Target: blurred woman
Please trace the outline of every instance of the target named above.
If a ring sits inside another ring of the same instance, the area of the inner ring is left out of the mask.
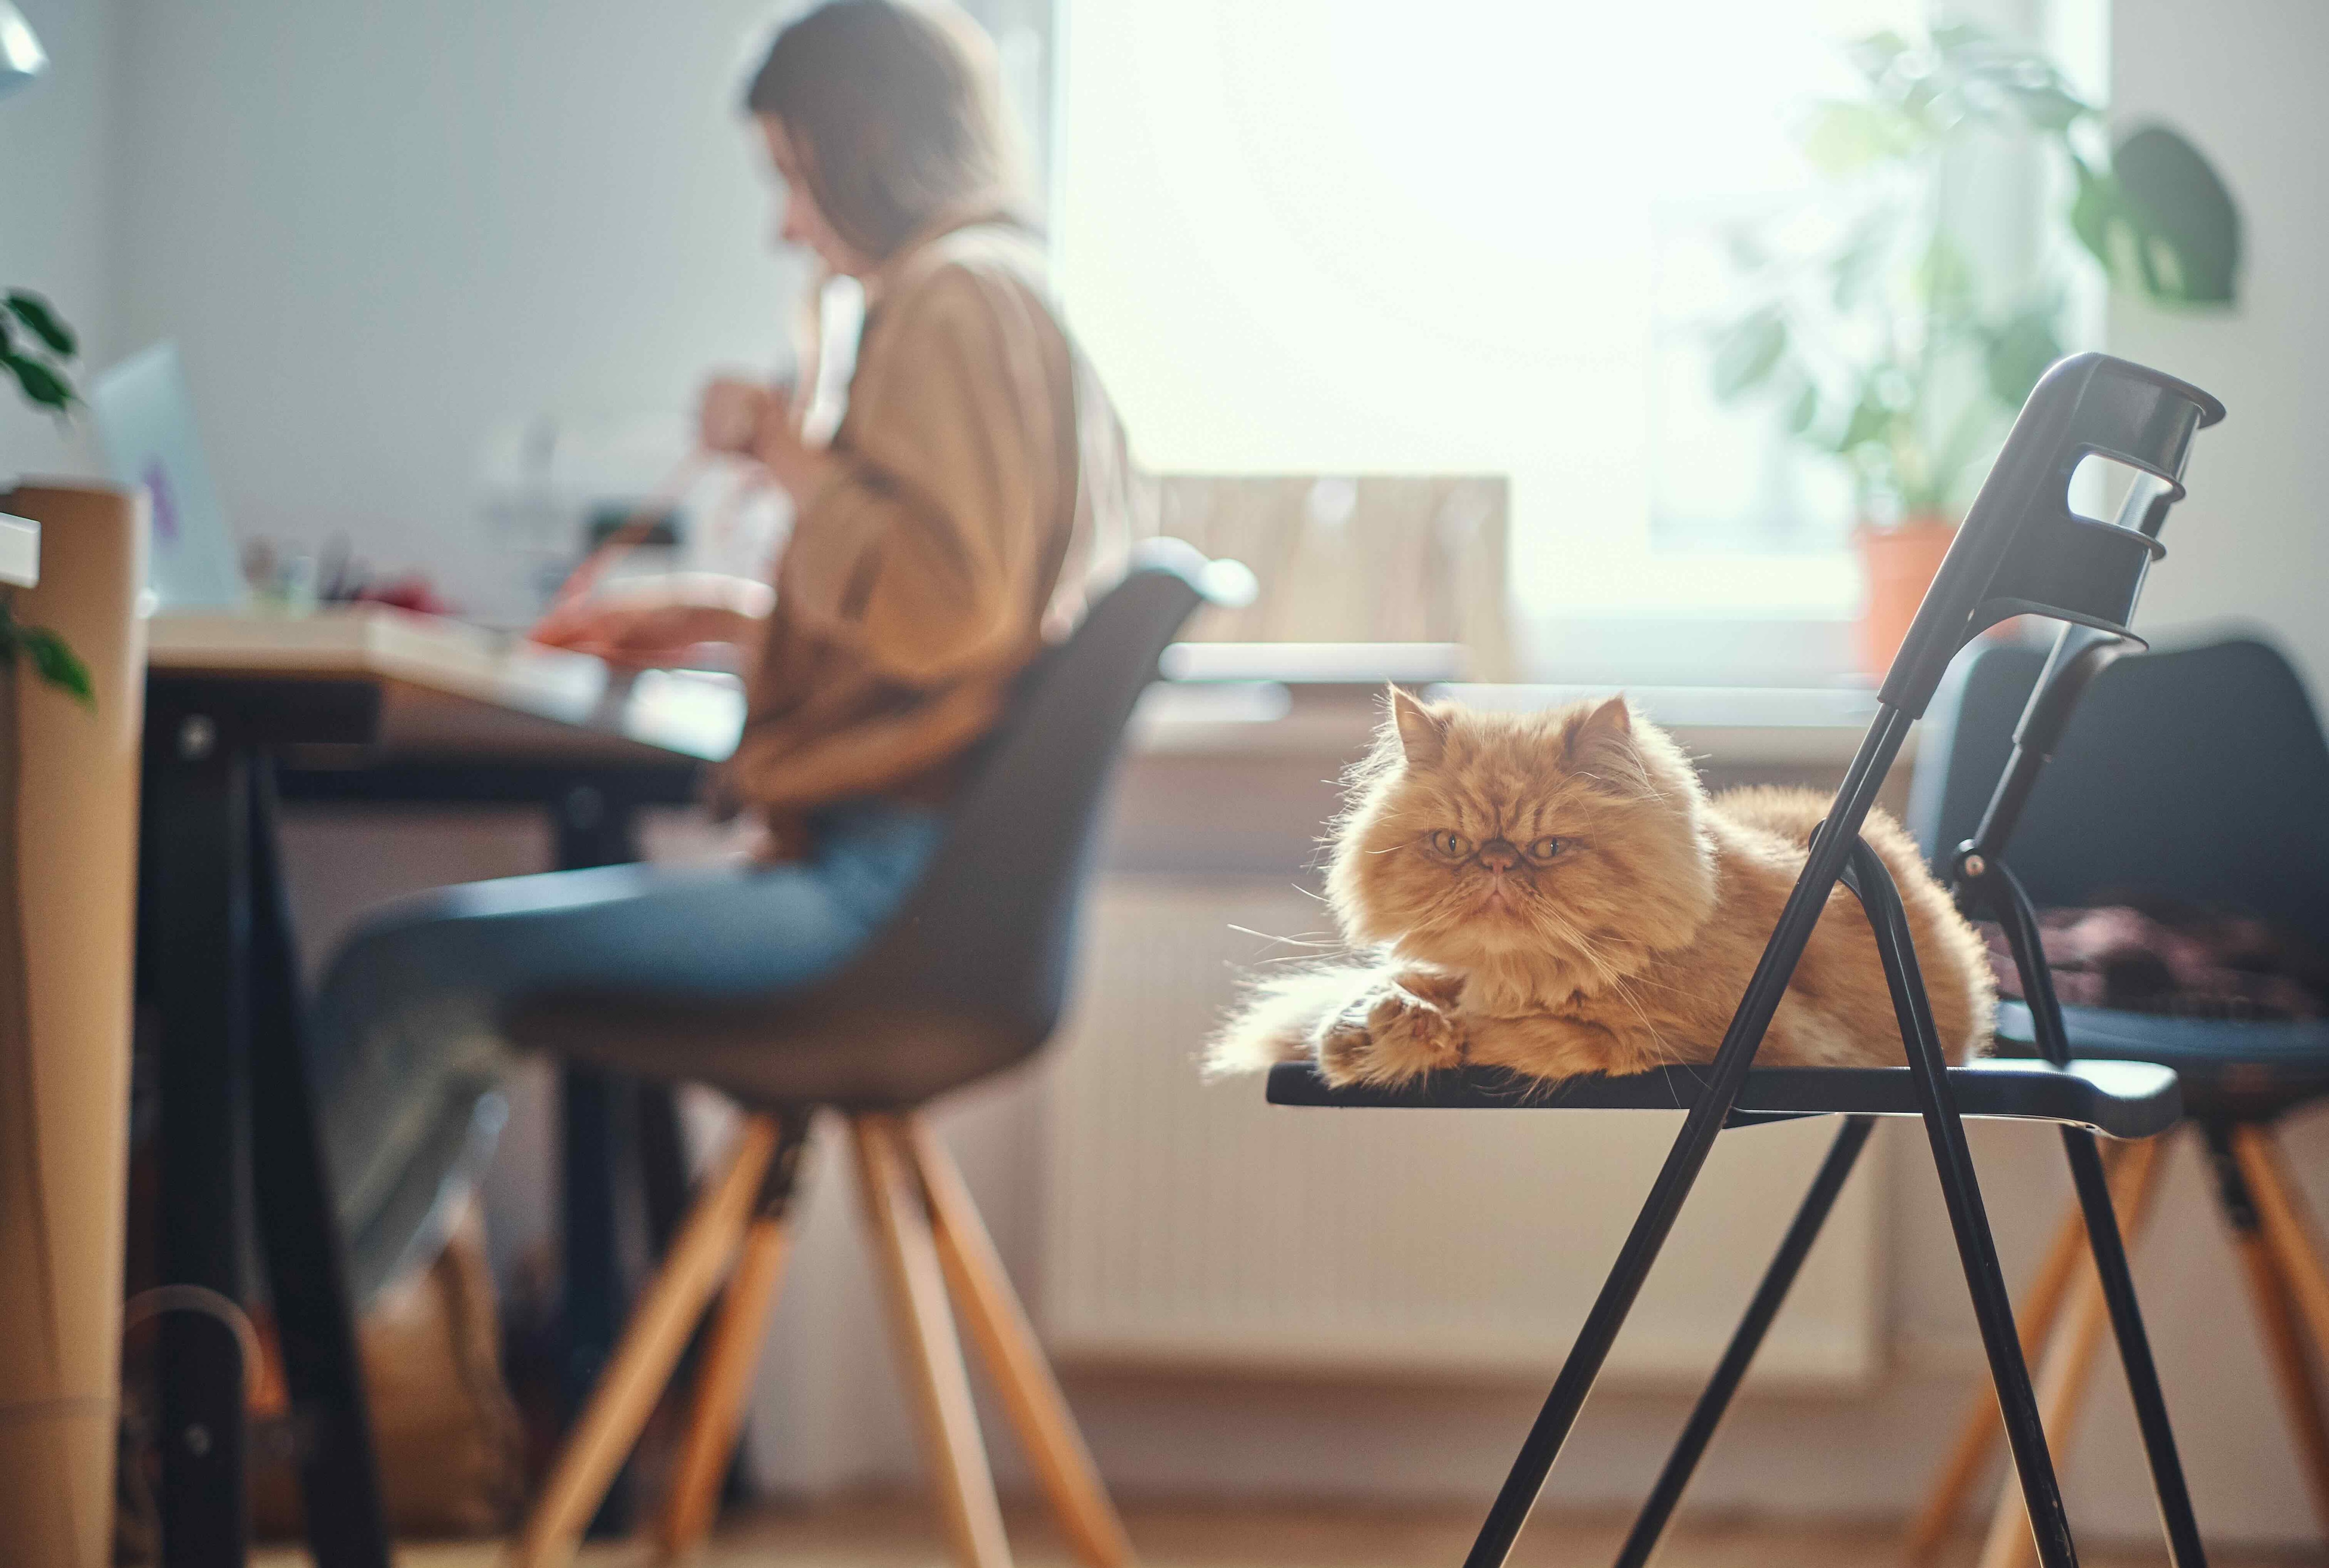
[[[764,813],[783,852],[805,854],[816,840],[813,816],[837,802],[922,808],[944,802],[965,751],[995,718],[1011,678],[1040,647],[1043,625],[1070,619],[1093,559],[1118,554],[1131,530],[1120,435],[1111,408],[1064,333],[1047,292],[1041,239],[1026,225],[987,41],[960,12],[890,0],[833,0],[783,30],[745,99],[783,192],[780,239],[863,285],[867,308],[844,419],[828,446],[803,439],[806,393],[729,378],[712,380],[701,401],[702,445],[754,461],[794,499],[797,524],[770,584],[694,575],[562,608],[536,629],[538,639],[638,665],[685,662],[709,642],[736,645],[748,675],[750,718],[724,783],[732,798]]]
[[[507,1060],[496,1017],[510,997],[572,985],[698,992],[803,986],[841,965],[898,908],[927,864],[967,751],[998,717],[1014,677],[1078,608],[1083,585],[1123,553],[1134,531],[1121,434],[1109,406],[1062,328],[1046,289],[1041,244],[1022,216],[990,47],[960,12],[902,0],[832,0],[783,30],[749,87],[745,101],[783,191],[782,239],[863,283],[867,308],[844,415],[828,444],[803,438],[803,395],[736,378],[712,380],[701,399],[702,444],[757,464],[794,498],[797,521],[770,582],[695,575],[589,597],[552,612],[535,637],[636,666],[691,661],[709,644],[729,644],[746,674],[748,718],[722,789],[767,827],[761,865],[706,874],[627,865],[450,887],[397,906],[360,930],[334,959],[317,1004],[315,1034],[327,1146],[360,1289],[388,1279],[462,1184],[445,1179],[476,1144],[463,1136]]]

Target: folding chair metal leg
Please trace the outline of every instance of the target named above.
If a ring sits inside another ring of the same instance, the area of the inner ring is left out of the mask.
[[[1998,1406],[1994,1391],[1984,1385],[1968,1401],[1948,1457],[1908,1532],[1903,1560],[1913,1568],[1929,1563],[1947,1542],[1980,1478],[2000,1432]],[[2074,1196],[2016,1314],[2024,1361],[2036,1361],[2048,1342],[2087,1252],[2083,1214]],[[2120,1179],[2115,1164],[2112,1178]]]
[[[2082,1273],[2072,1289],[2063,1315],[2035,1363],[2035,1384],[2041,1421],[2052,1440],[2069,1447],[2083,1408],[2107,1324],[2107,1310],[2097,1279],[2090,1271]],[[2035,1560],[2034,1539],[2023,1500],[2016,1488],[2006,1487],[1996,1498],[1977,1563],[1979,1568],[2029,1568]]]
[[[1907,713],[1883,707],[1846,773],[1834,814],[1817,836],[1711,1066],[1705,1090],[1690,1112],[1466,1560],[1466,1568],[1502,1568],[1705,1160],[1736,1102],[1752,1060],[1836,882],[1858,843],[1858,832],[1910,725]]]
[[[2179,1568],[2204,1568],[2205,1555],[2131,1275],[2122,1234],[2093,1132],[2066,1126],[2060,1133],[2088,1223],[2089,1237],[2149,1465],[2172,1562]]]
[[[700,1544],[713,1523],[721,1491],[742,1430],[744,1410],[789,1246],[788,1210],[812,1120],[808,1111],[794,1110],[778,1114],[779,1142],[760,1187],[757,1209],[714,1318],[709,1340],[696,1371],[692,1408],[658,1528],[660,1552],[665,1561],[684,1557]]]
[[[2108,1321],[2108,1308],[2098,1276],[2090,1270],[2079,1270],[2065,1321],[2046,1338],[2037,1376],[2037,1390],[2042,1422],[2054,1441],[2068,1444],[2074,1432]],[[2138,1239],[2146,1225],[2162,1167],[2157,1139],[2135,1145],[2111,1169],[2114,1201],[2126,1236]],[[2010,1492],[1998,1499],[1980,1563],[1982,1568],[2026,1568],[2032,1559],[2032,1539],[2020,1499]],[[2030,1356],[2030,1340],[2025,1333],[2024,1355]]]
[[[1856,840],[1852,850],[1853,885],[1862,899],[1882,959],[1955,1236],[2042,1564],[2047,1568],[2074,1568],[2077,1560],[2059,1487],[1969,1150],[1948,1082],[1947,1067],[1919,970],[1907,918],[1889,874],[1872,850]]]
[[[2287,1420],[2296,1438],[2300,1462],[2322,1533],[2329,1539],[2329,1422],[2296,1315],[2294,1289],[2261,1226],[2256,1205],[2231,1148],[2230,1129],[2220,1125],[2208,1128],[2208,1143],[2219,1185],[2220,1203],[2246,1275],[2255,1313]]]
[[[1874,1128],[1875,1117],[1847,1117],[1730,1342],[1689,1420],[1617,1558],[1617,1568],[1643,1568],[1649,1561],[1669,1520],[1814,1242]]]

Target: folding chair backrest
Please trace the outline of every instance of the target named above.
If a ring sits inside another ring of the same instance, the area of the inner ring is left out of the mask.
[[[2163,551],[2156,537],[2168,508],[2185,494],[2180,482],[2194,433],[2223,418],[2223,406],[2202,390],[2155,371],[2100,354],[2083,354],[2057,362],[2033,389],[1924,601],[1879,694],[1883,704],[1921,715],[1955,653],[1980,629],[2016,615],[2034,612],[2124,637],[2146,571]],[[2093,454],[2138,469],[2140,476],[2111,523],[2083,517],[2070,506],[2070,481],[2080,462]]]

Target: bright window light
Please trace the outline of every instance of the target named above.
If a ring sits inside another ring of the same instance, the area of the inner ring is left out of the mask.
[[[1119,402],[1143,461],[1165,472],[1498,472],[1511,477],[1513,595],[1534,615],[1674,612],[1832,615],[1848,611],[1856,590],[1840,514],[1825,518],[1822,548],[1785,553],[1697,525],[1711,508],[1847,507],[1844,492],[1774,484],[1761,414],[1721,415],[1730,435],[1689,421],[1718,418],[1670,384],[1675,227],[1802,191],[1808,178],[1788,134],[1804,97],[1852,85],[1837,40],[1920,20],[1916,0],[1658,0],[1645,4],[1379,0],[1063,0],[1061,120],[1053,210],[1061,287],[1070,314]],[[1654,526],[1654,513],[1678,506],[1692,515],[1687,549]]]

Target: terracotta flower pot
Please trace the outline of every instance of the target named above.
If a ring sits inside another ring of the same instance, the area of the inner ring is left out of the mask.
[[[29,485],[0,495],[0,508],[42,524],[39,586],[13,590],[19,618],[58,632],[89,666],[96,700],[93,713],[18,666],[0,694],[5,720],[0,729],[0,1563],[29,1568],[97,1568],[109,1561],[121,1305],[138,769],[145,669],[145,625],[135,607],[145,581],[146,523],[143,498],[113,490]]]
[[[1852,536],[1862,561],[1865,594],[1857,629],[1861,669],[1880,681],[1887,673],[1955,537],[1957,524],[1941,517],[1927,515],[1909,518],[1891,527],[1858,526]]]

